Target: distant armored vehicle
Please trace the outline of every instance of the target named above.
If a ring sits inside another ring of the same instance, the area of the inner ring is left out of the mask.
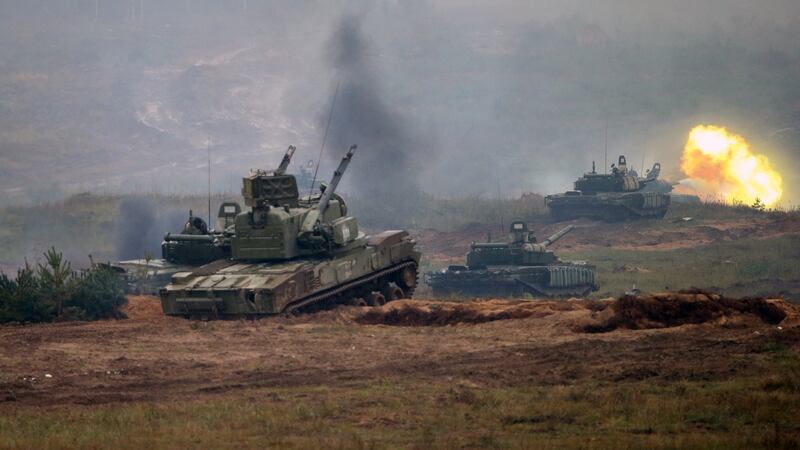
[[[314,179],[315,171],[315,164],[314,160],[309,160],[305,165],[301,165],[298,170],[297,179],[298,186],[301,190],[306,191],[310,191],[313,189],[313,185],[316,180]]]
[[[575,181],[574,190],[563,193],[545,196],[545,201],[553,218],[558,221],[567,220],[580,217],[588,217],[612,221],[650,217],[655,218],[663,218],[670,205],[670,196],[663,192],[646,191],[648,184],[656,183],[661,164],[656,164],[647,177],[642,178],[628,173],[625,157],[621,154],[616,167],[612,163],[612,174],[599,174],[593,169]]]
[[[529,232],[526,222],[516,221],[511,224],[510,242],[484,243],[473,243],[466,257],[466,265],[452,265],[442,271],[426,273],[426,280],[436,296],[462,295],[467,296],[518,296],[528,294],[535,296],[557,297],[564,296],[581,296],[597,289],[594,267],[580,262],[563,262],[547,247],[573,229],[571,225],[561,230],[541,243],[536,243],[536,238]]]
[[[230,257],[233,218],[242,210],[237,202],[224,202],[219,207],[217,229],[209,229],[205,221],[189,212],[189,218],[180,233],[167,233],[161,245],[161,259],[140,259],[120,261],[110,266],[124,276],[129,292],[155,294],[159,289],[167,284],[174,273],[187,270],[213,261]]]
[[[405,231],[386,231],[369,237],[359,230],[355,217],[349,216],[346,203],[335,191],[356,149],[353,145],[342,160],[329,185],[321,184],[321,193],[300,197],[296,177],[286,173],[283,163],[276,171],[257,171],[243,179],[243,196],[250,209],[235,216],[231,239],[231,258],[219,260],[198,268],[174,274],[169,284],[159,292],[164,314],[203,318],[232,318],[295,312],[340,303],[379,305],[391,300],[410,297],[415,290],[420,253],[414,249],[415,243]]]

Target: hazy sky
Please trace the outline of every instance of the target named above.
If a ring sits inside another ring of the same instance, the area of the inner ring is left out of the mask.
[[[250,168],[276,165],[287,144],[298,144],[298,164],[317,156],[336,84],[343,90],[335,106],[324,177],[350,142],[361,145],[343,189],[364,192],[379,182],[387,193],[420,190],[443,195],[551,192],[567,189],[578,175],[603,158],[607,128],[609,159],[625,152],[636,165],[661,160],[667,177],[679,178],[677,164],[687,131],[698,122],[716,123],[736,130],[783,167],[787,186],[797,185],[800,115],[800,1],[503,1],[495,2],[440,0],[374,1],[259,1],[45,0],[24,2],[1,0],[0,35],[6,44],[0,50],[0,191],[5,202],[39,200],[84,190],[196,192],[204,189],[206,142],[211,138],[216,190],[238,191],[241,176]],[[350,57],[336,59],[345,33]]]

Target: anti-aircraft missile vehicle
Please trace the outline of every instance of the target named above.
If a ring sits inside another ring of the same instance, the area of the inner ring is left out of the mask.
[[[442,271],[426,273],[426,281],[436,296],[462,295],[467,296],[518,296],[528,294],[539,297],[583,296],[597,289],[594,267],[585,263],[562,261],[547,247],[573,229],[572,224],[540,243],[536,243],[536,238],[529,230],[526,223],[521,221],[515,221],[511,223],[510,242],[482,243],[473,243],[466,257],[466,265],[452,265]]]
[[[646,186],[657,182],[660,164],[648,173],[647,177],[641,178],[628,172],[625,155],[620,155],[616,167],[612,163],[612,174],[598,174],[593,167],[592,171],[577,179],[574,184],[574,190],[546,196],[545,201],[553,218],[558,221],[568,220],[580,217],[588,217],[611,221],[642,218],[663,218],[669,207],[671,198],[667,193],[647,190]]]
[[[345,200],[335,192],[357,146],[352,146],[342,160],[329,185],[321,184],[321,193],[300,197],[296,177],[286,173],[283,164],[275,171],[258,170],[243,179],[242,193],[248,210],[235,216],[231,241],[231,256],[194,269],[174,274],[170,283],[159,291],[164,314],[200,318],[234,318],[297,312],[339,303],[379,305],[391,300],[410,297],[416,288],[420,254],[406,231],[392,230],[369,236],[360,231],[355,217],[349,215]]]

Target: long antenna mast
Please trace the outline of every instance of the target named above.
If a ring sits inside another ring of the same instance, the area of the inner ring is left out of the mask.
[[[645,171],[645,163],[644,165],[645,159],[645,154],[646,150],[644,150],[642,154],[641,171],[642,176],[644,175]]]
[[[340,79],[337,84],[333,98],[325,131],[318,158],[309,192],[309,199],[313,192],[313,188],[316,180],[322,156],[326,142],[329,130],[331,123],[335,105],[341,81]]]
[[[604,174],[607,174],[607,167],[608,169],[607,160],[607,152],[608,148],[607,143],[608,128],[608,124],[607,119],[605,124],[604,143]]]
[[[208,170],[208,199],[207,197],[208,203],[208,221],[207,223],[210,227],[211,223],[211,155],[210,146],[211,138],[212,137],[208,136],[207,141],[207,158]]]

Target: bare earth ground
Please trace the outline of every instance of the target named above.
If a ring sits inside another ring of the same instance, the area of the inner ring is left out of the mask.
[[[643,330],[618,329],[607,333],[586,333],[582,327],[598,318],[598,302],[575,300],[564,302],[522,302],[493,300],[466,304],[471,316],[505,319],[482,323],[458,323],[447,326],[390,326],[358,323],[368,308],[345,307],[293,318],[276,318],[254,321],[195,322],[162,316],[158,300],[151,297],[131,297],[126,308],[127,320],[0,327],[0,413],[6,414],[36,406],[87,405],[139,401],[191,400],[258,394],[260,389],[280,387],[356,386],[372,380],[399,379],[420,383],[456,380],[487,388],[526,384],[549,385],[585,382],[664,381],[687,379],[718,380],[750,373],[765,356],[765,347],[778,338],[793,352],[800,351],[800,307],[780,301],[773,302],[787,315],[779,325],[769,324],[754,315],[738,313],[717,317],[704,323]],[[452,304],[416,300],[390,303],[383,309],[413,308],[424,311],[453,308]]]

